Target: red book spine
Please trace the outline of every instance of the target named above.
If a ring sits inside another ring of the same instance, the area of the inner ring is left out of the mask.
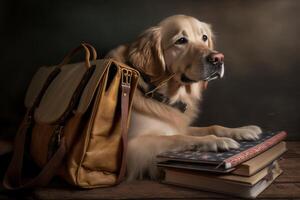
[[[252,158],[261,153],[265,151],[276,144],[283,140],[287,135],[288,134],[284,131],[279,132],[279,133],[265,141],[249,149],[224,160],[226,170],[228,168],[229,168],[233,167],[243,162]]]

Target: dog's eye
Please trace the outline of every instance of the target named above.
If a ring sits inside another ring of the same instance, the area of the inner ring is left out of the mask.
[[[176,44],[186,44],[188,41],[188,39],[184,37],[182,37],[178,39],[175,43]]]
[[[203,35],[202,38],[202,39],[205,43],[208,39],[208,36],[207,35]]]

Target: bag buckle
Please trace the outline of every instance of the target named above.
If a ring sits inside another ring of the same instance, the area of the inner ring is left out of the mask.
[[[54,135],[56,138],[56,144],[59,145],[61,140],[62,132],[62,131],[64,127],[65,126],[59,125],[57,125],[54,131]]]
[[[124,86],[128,86],[130,87],[132,75],[132,71],[124,68],[122,70],[122,85]]]

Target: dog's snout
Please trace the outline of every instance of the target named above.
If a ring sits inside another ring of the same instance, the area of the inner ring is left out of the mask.
[[[221,53],[211,53],[211,54],[207,56],[207,58],[208,62],[214,65],[220,65],[224,63],[224,55]]]
[[[204,77],[206,77],[202,80],[209,81],[219,78],[222,78],[224,75],[224,56],[222,53],[216,52],[212,52],[214,53],[210,53],[206,58],[208,63],[204,69]]]

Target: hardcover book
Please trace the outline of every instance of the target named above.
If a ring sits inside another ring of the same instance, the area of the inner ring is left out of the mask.
[[[254,175],[250,177],[245,177],[231,174],[227,175],[216,175],[202,172],[198,172],[187,170],[181,170],[169,168],[164,168],[165,176],[161,183],[163,183],[175,185],[197,189],[232,195],[247,198],[255,198],[271,184],[282,172],[281,168],[279,166],[277,161],[274,162],[259,172]]]
[[[230,173],[242,176],[251,176],[255,174],[264,168],[275,160],[279,159],[287,150],[286,143],[282,141],[268,150],[257,156],[237,166],[235,170]]]
[[[239,141],[240,147],[237,149],[233,149],[228,151],[222,152],[203,152],[195,150],[177,151],[171,151],[160,154],[157,158],[162,162],[158,162],[158,166],[164,167],[169,166],[171,167],[192,169],[206,171],[211,171],[227,173],[233,171],[236,166],[264,152],[282,141],[288,134],[284,131],[279,132],[265,132],[261,134],[259,139],[255,141]]]
[[[157,165],[160,167],[164,167],[181,169],[185,169],[198,171],[202,171],[222,173],[230,173],[242,176],[251,176],[255,174],[267,166],[275,160],[279,159],[283,154],[283,153],[287,151],[286,142],[282,141],[266,151],[256,156],[245,162],[240,164],[234,168],[226,169],[220,168],[216,168],[216,166],[214,165],[209,165],[198,163],[169,160],[161,162],[160,161]]]

